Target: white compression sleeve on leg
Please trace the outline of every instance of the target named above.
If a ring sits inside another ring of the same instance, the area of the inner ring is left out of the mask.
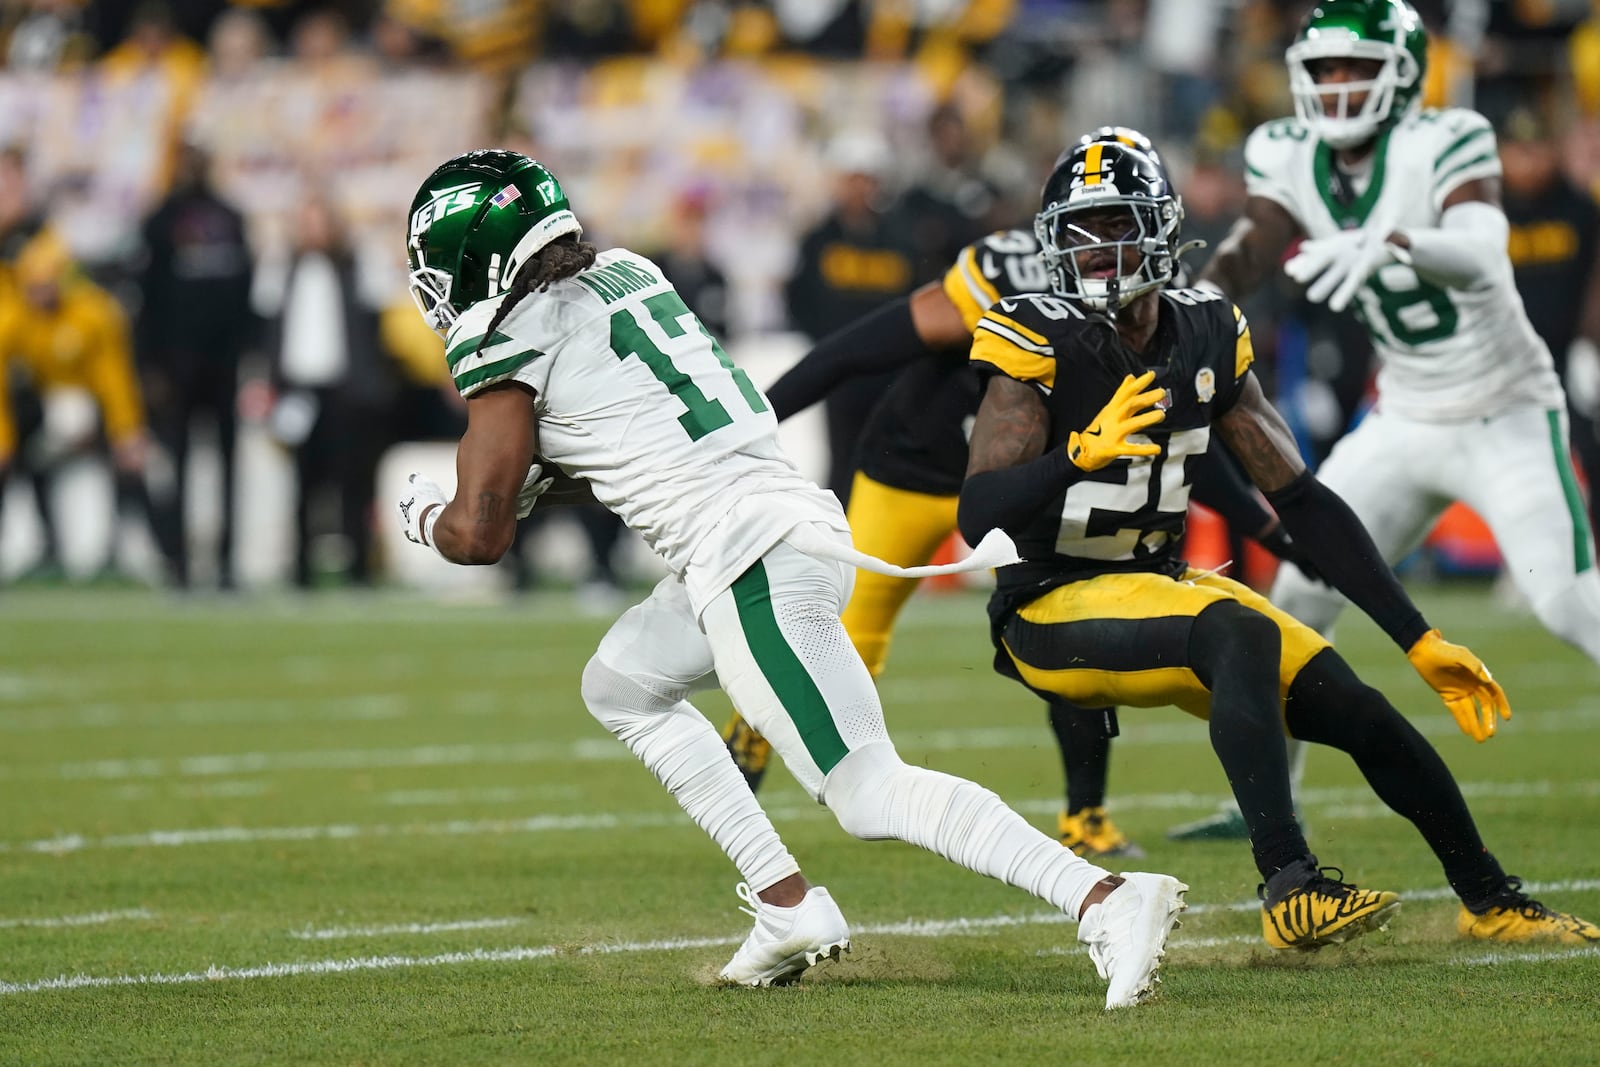
[[[1439,227],[1404,231],[1410,245],[1409,250],[1396,248],[1397,257],[1411,266],[1424,279],[1449,288],[1464,289],[1489,280],[1500,270],[1510,271],[1506,248],[1509,235],[1509,222],[1500,208],[1483,201],[1469,201],[1449,207],[1441,216]]]
[[[1083,860],[1009,809],[994,792],[967,780],[904,763],[887,741],[852,750],[826,777],[822,798],[846,831],[861,839],[894,839],[922,847],[967,868],[1009,884],[1047,901],[1076,920],[1090,890],[1110,873]]]
[[[668,699],[649,690],[637,680],[616,671],[596,657],[589,661],[582,678],[582,697],[596,719],[627,746],[663,784],[682,808],[723,850],[756,894],[801,869],[784,845],[711,724],[688,701]]]
[[[1577,575],[1574,580],[1558,593],[1534,605],[1536,614],[1546,628],[1582,651],[1600,665],[1600,572],[1592,568]]]

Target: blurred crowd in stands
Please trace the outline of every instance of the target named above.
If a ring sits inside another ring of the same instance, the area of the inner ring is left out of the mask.
[[[381,452],[397,441],[454,439],[463,420],[434,337],[406,297],[402,229],[411,194],[434,164],[463,149],[497,144],[536,154],[560,175],[591,239],[654,255],[712,331],[739,341],[792,330],[813,338],[941,273],[962,245],[994,227],[1027,223],[1054,156],[1080,132],[1106,122],[1144,129],[1171,165],[1187,207],[1186,236],[1217,242],[1241,208],[1241,140],[1257,122],[1291,112],[1282,52],[1306,3],[1257,0],[553,0],[9,0],[0,13],[0,431],[0,478],[32,487],[45,531],[33,574],[58,567],[50,498],[53,471],[85,450],[108,456],[120,508],[147,521],[171,583],[191,580],[185,501],[192,429],[203,422],[222,459],[221,529],[211,581],[231,586],[236,443],[242,423],[264,426],[295,469],[293,582],[319,582],[309,545],[323,527],[345,539],[340,569],[355,584],[373,580],[374,476]],[[1497,122],[1506,163],[1514,258],[1546,292],[1574,277],[1565,308],[1579,306],[1596,254],[1600,184],[1600,0],[1416,0],[1433,36],[1427,101],[1473,105]],[[1360,409],[1370,375],[1364,334],[1349,322],[1303,304],[1285,284],[1249,306],[1261,359],[1312,455],[1322,455]],[[833,482],[848,485],[851,427],[871,386],[836,401]],[[1557,357],[1598,329],[1556,309],[1543,325]],[[616,526],[590,515],[597,579],[610,583]]]

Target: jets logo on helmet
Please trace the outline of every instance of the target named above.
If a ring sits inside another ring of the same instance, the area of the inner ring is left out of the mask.
[[[558,236],[583,232],[557,179],[541,163],[518,153],[500,150],[478,150],[452,158],[436,169],[422,184],[412,202],[407,246],[410,290],[427,323],[436,330],[447,331],[459,315],[475,303],[499,295],[534,254]]]
[[[1420,17],[1406,0],[1322,0],[1308,14],[1297,38],[1286,53],[1291,88],[1298,117],[1323,141],[1336,149],[1359,146],[1418,105],[1426,64],[1427,36]],[[1373,78],[1356,81],[1318,83],[1314,70],[1319,61],[1338,58],[1368,60],[1378,65]]]
[[[1150,155],[1117,139],[1084,141],[1063,155],[1043,189],[1042,208],[1035,220],[1035,232],[1053,291],[1114,315],[1134,299],[1171,281],[1178,252],[1175,246],[1182,217],[1181,205],[1161,164]]]
[[[423,232],[435,221],[457,211],[469,210],[476,205],[478,191],[482,186],[478,183],[470,183],[434,191],[431,200],[413,212],[409,232],[413,235]]]

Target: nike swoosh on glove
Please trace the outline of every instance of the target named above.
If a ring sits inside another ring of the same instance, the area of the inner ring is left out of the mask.
[[[1422,677],[1439,695],[1464,733],[1481,743],[1494,735],[1497,726],[1496,718],[1509,719],[1511,715],[1508,699],[1485,665],[1467,648],[1445,641],[1438,630],[1429,630],[1407,651],[1407,658]]]
[[[1159,455],[1161,450],[1157,444],[1129,442],[1128,437],[1164,420],[1165,412],[1153,407],[1167,395],[1164,389],[1144,390],[1154,381],[1154,371],[1148,371],[1136,378],[1127,375],[1110,400],[1097,415],[1085,431],[1072,431],[1067,442],[1068,459],[1084,472],[1098,470],[1123,457]]]
[[[527,518],[535,506],[537,500],[554,482],[554,476],[545,476],[542,464],[534,463],[530,467],[527,475],[517,497],[517,516],[519,520]]]

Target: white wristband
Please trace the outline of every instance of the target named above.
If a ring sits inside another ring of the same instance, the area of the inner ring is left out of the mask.
[[[422,518],[419,524],[419,533],[424,544],[442,558],[450,562],[439,549],[433,537],[433,531],[444,508],[445,504],[438,504],[433,506]]]

